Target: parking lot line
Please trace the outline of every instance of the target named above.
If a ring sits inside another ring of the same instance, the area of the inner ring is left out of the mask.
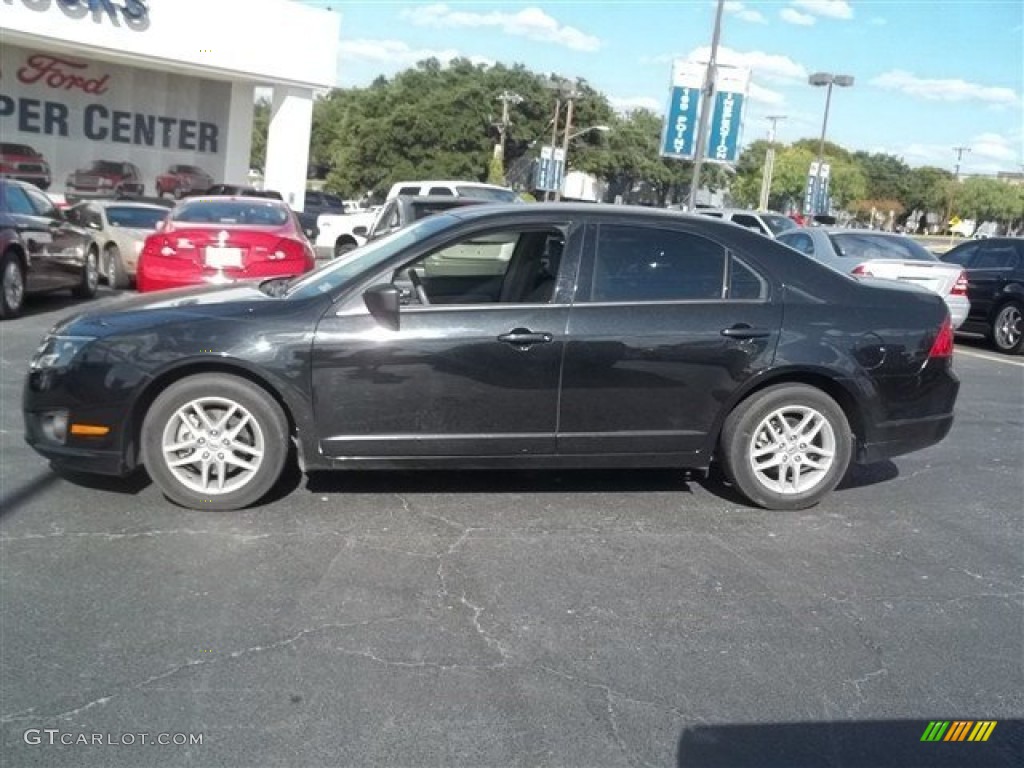
[[[961,354],[990,361],[1007,364],[1018,367],[1024,367],[1024,361],[1022,361],[1002,356],[974,351],[960,347],[956,347],[956,354]]]

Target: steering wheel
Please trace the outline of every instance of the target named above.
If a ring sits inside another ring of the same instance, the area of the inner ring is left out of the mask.
[[[419,301],[421,305],[430,305],[430,301],[422,281],[418,273],[415,268],[408,268],[407,274],[413,286]]]

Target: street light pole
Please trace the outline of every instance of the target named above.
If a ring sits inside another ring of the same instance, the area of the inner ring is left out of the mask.
[[[766,118],[771,124],[769,131],[768,145],[763,173],[761,191],[759,201],[759,210],[768,210],[773,171],[775,151],[774,147],[777,121],[786,119],[785,115],[771,115]]]
[[[573,112],[573,98],[575,94],[573,93],[568,96],[566,121],[563,140],[563,170],[562,179],[556,188],[554,198],[556,202],[561,200],[565,176],[568,171],[568,152],[571,135]]]
[[[836,75],[831,73],[819,72],[811,75],[808,79],[809,84],[816,86],[827,86],[827,91],[825,108],[817,160],[816,189],[819,196],[822,189],[825,139],[829,114],[832,89],[833,85],[844,87],[853,86],[854,78],[848,75]]]
[[[706,137],[717,73],[717,57],[721,31],[721,25],[724,7],[724,0],[718,0],[710,56],[705,76],[704,86],[702,90],[702,101],[698,124],[698,130],[696,138],[693,172],[689,197],[688,209],[691,213],[696,210],[697,196],[700,184],[700,178],[706,142]]]

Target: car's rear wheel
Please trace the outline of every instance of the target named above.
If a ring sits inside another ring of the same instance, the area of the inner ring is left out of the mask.
[[[18,316],[21,312],[24,303],[25,287],[25,273],[18,255],[12,250],[5,252],[0,260],[0,318],[6,319]]]
[[[814,506],[837,486],[846,472],[852,456],[852,435],[846,415],[838,404],[821,390],[801,384],[781,384],[764,389],[741,403],[727,417],[723,428],[719,458],[728,477],[745,496],[759,506],[774,510],[796,510]]]
[[[104,250],[102,274],[106,279],[109,286],[118,289],[123,289],[129,287],[130,283],[130,278],[127,272],[118,247],[113,244],[108,244]]]
[[[227,510],[241,509],[257,502],[267,494],[279,478],[288,455],[289,437],[287,420],[280,406],[265,390],[246,380],[225,374],[199,374],[176,382],[158,396],[146,413],[141,434],[142,459],[151,478],[168,498],[183,506],[196,509]]]
[[[356,243],[350,240],[340,240],[336,242],[334,250],[334,258],[338,258],[345,254],[354,250],[358,247]]]
[[[1020,354],[1024,348],[1024,311],[1021,304],[1011,300],[998,309],[993,319],[989,335],[992,342],[999,351],[1008,354]]]
[[[99,277],[98,252],[95,247],[89,247],[86,253],[79,284],[72,289],[72,293],[75,297],[88,299],[94,297],[98,289]]]

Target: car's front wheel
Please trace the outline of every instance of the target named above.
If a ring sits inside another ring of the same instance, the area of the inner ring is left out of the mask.
[[[719,458],[727,476],[748,499],[765,508],[775,510],[799,510],[815,505],[836,487],[846,473],[852,454],[852,435],[846,415],[838,404],[821,390],[802,384],[781,384],[764,389],[741,403],[727,417],[723,428]]]
[[[0,318],[4,319],[16,317],[20,314],[24,303],[25,287],[25,274],[18,255],[12,250],[5,252],[0,260]]]
[[[991,341],[999,351],[1008,354],[1020,354],[1024,348],[1024,311],[1021,304],[1011,301],[1002,306],[994,316],[990,332]]]
[[[244,379],[224,374],[200,374],[183,379],[171,385],[156,398],[145,416],[141,436],[142,460],[150,476],[164,494],[174,502],[193,509],[236,510],[256,503],[268,493],[280,476],[288,455],[289,433],[286,417],[278,403],[262,388]]]

